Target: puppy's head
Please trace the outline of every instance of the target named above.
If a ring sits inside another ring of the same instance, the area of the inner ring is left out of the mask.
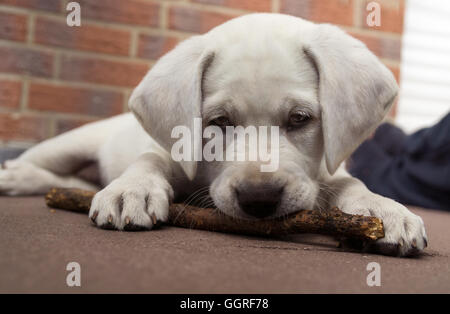
[[[225,131],[227,126],[256,127],[277,127],[277,145],[271,145],[275,138],[269,136],[266,144],[271,157],[277,157],[277,167],[269,172],[261,171],[261,166],[269,162],[261,159],[238,161],[203,161],[199,169],[194,157],[202,147],[197,136],[190,150],[192,158],[180,162],[187,176],[192,180],[200,170],[211,182],[210,194],[218,208],[228,214],[244,218],[278,216],[303,208],[315,208],[320,188],[319,183],[322,176],[333,174],[339,166],[376,127],[388,111],[397,93],[397,85],[390,71],[360,42],[332,25],[317,25],[298,18],[275,14],[256,14],[235,19],[202,36],[194,37],[182,43],[158,62],[135,90],[130,100],[130,107],[147,132],[169,151],[177,139],[171,137],[173,128],[183,125],[195,133],[195,118],[202,118],[203,128],[211,126]],[[247,141],[243,155],[248,156],[253,144]],[[225,135],[223,141],[224,154],[231,149]]]

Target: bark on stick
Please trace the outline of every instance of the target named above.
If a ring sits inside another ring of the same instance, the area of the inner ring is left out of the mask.
[[[228,233],[263,236],[274,235],[282,235],[300,233],[316,233],[361,240],[375,240],[384,237],[383,222],[378,218],[359,215],[352,215],[344,213],[337,208],[322,211],[312,210],[301,210],[286,217],[280,218],[254,221],[238,219],[225,215],[216,209],[188,206],[181,204],[172,204],[169,209],[169,218],[167,223],[172,226]],[[96,192],[73,189],[52,188],[46,196],[46,202],[49,207],[85,213],[89,212],[91,202]]]

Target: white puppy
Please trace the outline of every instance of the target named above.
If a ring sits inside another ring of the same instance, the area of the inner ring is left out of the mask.
[[[320,209],[337,206],[347,213],[376,216],[384,221],[386,236],[375,244],[382,253],[406,255],[422,250],[428,243],[422,219],[397,202],[370,192],[362,183],[348,174],[340,165],[384,118],[396,96],[398,87],[392,74],[363,44],[334,26],[314,24],[298,18],[277,14],[252,14],[229,21],[206,34],[186,40],[165,56],[153,67],[132,94],[129,104],[134,115],[126,114],[87,125],[37,145],[15,160],[6,162],[0,173],[0,193],[12,195],[45,193],[52,186],[97,189],[93,185],[72,175],[88,161],[98,162],[104,188],[94,198],[89,215],[98,226],[122,230],[149,229],[158,221],[166,221],[168,214],[168,207],[174,196],[180,199],[188,195],[204,197],[208,192],[215,205],[226,214],[249,219],[280,216],[302,208]],[[203,161],[174,161],[169,152],[177,139],[171,137],[172,128],[182,125],[193,128],[194,118],[202,118],[205,125],[230,126],[279,126],[279,169],[274,172],[261,172],[258,161],[237,162]]]

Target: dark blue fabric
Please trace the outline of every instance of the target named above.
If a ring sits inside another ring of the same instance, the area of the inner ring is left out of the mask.
[[[410,135],[406,135],[398,128],[390,124],[382,124],[376,131],[373,137],[362,144],[353,154],[348,163],[350,173],[364,182],[371,191],[396,200],[404,204],[413,205],[429,208],[446,210],[450,211],[450,112],[437,124],[429,128],[422,129]]]

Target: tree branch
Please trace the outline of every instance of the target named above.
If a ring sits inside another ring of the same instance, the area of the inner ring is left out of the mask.
[[[265,236],[270,235],[280,235],[300,233],[314,233],[338,236],[350,239],[368,240],[372,241],[384,237],[383,222],[378,218],[359,215],[352,215],[344,213],[337,208],[324,211],[310,210],[301,210],[286,217],[263,220],[249,220],[237,219],[226,215],[214,209],[189,206],[181,204],[172,204],[169,209],[169,218],[167,223],[172,226],[228,233]],[[89,212],[91,202],[96,192],[73,189],[52,188],[46,196],[46,202],[49,207],[85,213]]]

